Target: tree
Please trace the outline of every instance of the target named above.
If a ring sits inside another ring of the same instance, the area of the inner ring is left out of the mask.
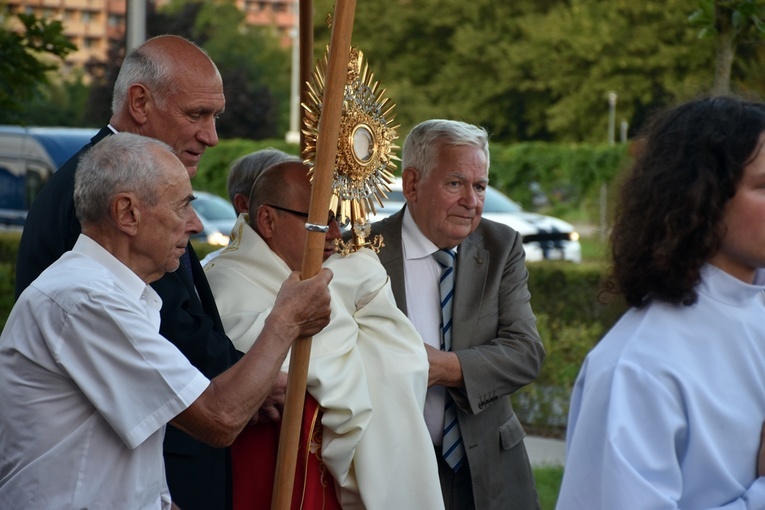
[[[228,138],[237,137],[252,139],[282,138],[287,130],[289,121],[290,65],[290,55],[288,51],[280,47],[277,29],[270,27],[254,27],[246,24],[244,15],[231,0],[219,0],[214,2],[203,2],[195,21],[193,35],[204,42],[203,46],[217,65],[222,75],[227,105],[218,125],[219,136]]]
[[[761,0],[699,0],[699,7],[689,18],[692,24],[700,27],[699,38],[714,38],[716,46],[716,58],[714,80],[712,90],[713,94],[726,94],[731,92],[731,75],[738,47],[742,42],[756,38],[761,38],[765,32],[765,24],[762,19],[765,14],[765,6]]]
[[[250,27],[245,23],[244,15],[231,0],[218,0],[211,2],[199,0],[175,0],[156,11],[150,8],[147,13],[147,38],[162,34],[175,34],[193,41],[206,50],[219,69],[223,80],[226,99],[226,109],[218,122],[218,135],[222,138],[236,138],[260,139],[280,137],[287,131],[289,100],[289,54],[279,46],[277,35],[269,28]],[[86,119],[102,119],[110,117],[111,93],[124,56],[125,40],[111,47],[107,63],[92,62],[89,71],[94,80],[88,104]]]
[[[76,48],[63,34],[63,27],[59,21],[51,21],[37,18],[33,15],[16,14],[24,29],[17,32],[6,26],[0,28],[0,113],[3,122],[18,122],[22,117],[24,104],[39,93],[38,86],[47,82],[46,72],[57,69],[56,59],[61,61]]]

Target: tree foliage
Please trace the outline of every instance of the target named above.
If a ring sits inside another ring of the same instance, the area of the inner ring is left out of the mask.
[[[60,22],[36,18],[34,15],[18,14],[17,16],[23,27],[22,31],[15,31],[7,26],[0,27],[0,110],[3,122],[18,121],[23,110],[22,105],[38,95],[38,86],[47,82],[46,72],[57,69],[56,60],[61,60],[76,48],[63,34],[63,28]]]
[[[714,83],[712,91],[717,94],[725,94],[731,92],[731,74],[738,47],[748,42],[759,41],[765,33],[765,23],[762,18],[765,14],[765,6],[761,0],[699,0],[699,5],[689,18],[692,23],[700,28],[698,38],[713,38],[716,43],[716,57]]]
[[[617,93],[616,122],[626,121],[633,135],[655,109],[705,93],[730,91],[756,97],[765,93],[764,0],[671,0],[644,2],[629,0],[469,0],[387,0],[356,3],[353,43],[363,51],[372,71],[396,106],[396,118],[402,137],[418,121],[443,116],[486,126],[494,140],[507,142],[533,140],[605,142],[608,138],[608,92]],[[207,49],[222,71],[228,108],[219,125],[221,135],[250,138],[281,137],[288,125],[290,56],[271,29],[249,27],[231,0],[173,0],[154,13],[150,1],[147,34],[173,33],[188,37]],[[106,63],[90,62],[85,70],[95,79],[83,122],[99,124],[108,117],[111,91],[125,45],[113,47]],[[1,76],[0,100],[12,97],[14,107],[29,98],[15,89],[32,90],[25,80],[36,80],[34,72],[22,72],[5,54],[10,44],[0,37],[0,72],[15,72],[13,79]],[[334,0],[314,0],[315,56],[318,61],[331,35],[324,20],[333,9]],[[54,90],[45,97],[52,102],[62,92]]]
[[[652,111],[667,104],[709,92],[715,80],[716,37],[698,39],[699,27],[688,20],[704,0],[665,0],[661,2],[642,2],[631,0],[517,0],[509,3],[492,0],[389,0],[385,2],[358,2],[352,43],[360,48],[396,106],[397,116],[403,134],[416,123],[431,117],[455,118],[486,126],[496,141],[540,140],[605,142],[608,137],[608,92],[613,91],[618,94],[617,121],[626,120],[633,134]],[[731,90],[759,94],[763,89],[762,44],[748,37],[746,47],[739,52],[731,76]],[[332,9],[332,0],[315,0],[316,50],[323,50],[330,33],[324,26],[324,18]],[[755,19],[744,8],[744,4],[761,5],[763,0],[728,0],[738,5],[738,26],[756,26]]]
[[[243,13],[236,8],[232,0],[203,1],[199,0],[175,0],[156,12],[151,2],[147,14],[147,37],[163,34],[176,34],[190,39],[205,49],[218,66],[223,78],[227,104],[219,124],[219,135],[223,138],[240,137],[254,139],[281,137],[287,131],[289,108],[289,53],[279,45],[278,35],[273,29],[252,27],[245,24]],[[83,80],[50,83],[38,93],[29,84],[35,74],[26,72],[15,80],[0,74],[0,101],[5,95],[13,98],[12,106],[16,106],[26,122],[44,125],[102,125],[111,115],[112,90],[124,56],[126,43],[124,38],[110,46],[106,61],[90,60],[83,71],[90,80],[89,93],[83,92]],[[21,68],[5,53],[24,49],[17,39],[6,43],[4,38],[21,37],[3,31],[0,35],[0,72],[8,72],[8,68],[19,74]],[[61,24],[57,22],[50,24],[39,20],[29,44],[41,45],[41,41],[57,42],[56,35],[61,36]],[[0,120],[14,121],[4,112],[9,110],[2,106]],[[26,95],[14,91],[23,90]]]
[[[290,53],[279,46],[279,36],[275,28],[250,26],[246,24],[244,14],[236,8],[232,0],[219,0],[215,2],[203,2],[195,21],[192,35],[203,42],[203,46],[217,65],[223,78],[227,107],[218,124],[218,129],[220,137],[259,139],[283,137],[287,130],[289,117],[289,105]]]

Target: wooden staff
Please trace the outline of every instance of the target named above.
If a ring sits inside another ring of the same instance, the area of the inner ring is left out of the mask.
[[[311,198],[309,208],[308,224],[326,226],[331,194],[331,188],[336,158],[343,99],[355,9],[355,0],[337,0],[333,17],[333,22],[322,111],[319,121]],[[302,338],[295,341],[292,346],[285,403],[279,442],[271,510],[289,510],[292,497],[308,368],[312,338]],[[309,230],[306,237],[301,272],[301,279],[311,278],[321,269],[323,249],[326,236],[325,232],[313,232]]]

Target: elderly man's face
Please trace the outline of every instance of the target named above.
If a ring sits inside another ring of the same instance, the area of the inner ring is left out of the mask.
[[[488,177],[487,162],[483,151],[479,148],[468,146],[440,146],[434,167],[425,178],[418,170],[411,168],[405,169],[403,173],[403,189],[409,209],[415,222],[424,235],[440,248],[451,248],[458,245],[477,228],[481,217]]]
[[[141,219],[138,236],[137,250],[151,273],[159,278],[167,272],[175,271],[179,266],[179,260],[185,251],[189,236],[202,230],[202,225],[191,205],[193,198],[192,190],[188,174],[181,162],[172,153],[157,148],[157,170],[164,176],[157,191],[159,199],[157,205],[151,206],[144,204],[140,205]]]
[[[215,146],[218,142],[216,127],[217,118],[225,108],[225,99],[221,79],[211,66],[206,74],[189,73],[177,79],[181,89],[167,97],[166,104],[161,108],[155,104],[156,109],[152,110],[144,133],[165,142],[172,147],[192,178],[196,175],[200,159],[206,148]]]

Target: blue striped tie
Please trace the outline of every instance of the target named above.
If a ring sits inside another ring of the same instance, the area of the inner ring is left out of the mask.
[[[447,351],[451,350],[452,316],[454,289],[454,264],[456,255],[452,250],[442,249],[432,254],[442,269],[439,286],[441,301],[441,350]],[[458,422],[456,405],[447,391],[444,418],[444,428],[442,452],[444,458],[447,463],[454,471],[458,470],[464,460],[465,452]]]

